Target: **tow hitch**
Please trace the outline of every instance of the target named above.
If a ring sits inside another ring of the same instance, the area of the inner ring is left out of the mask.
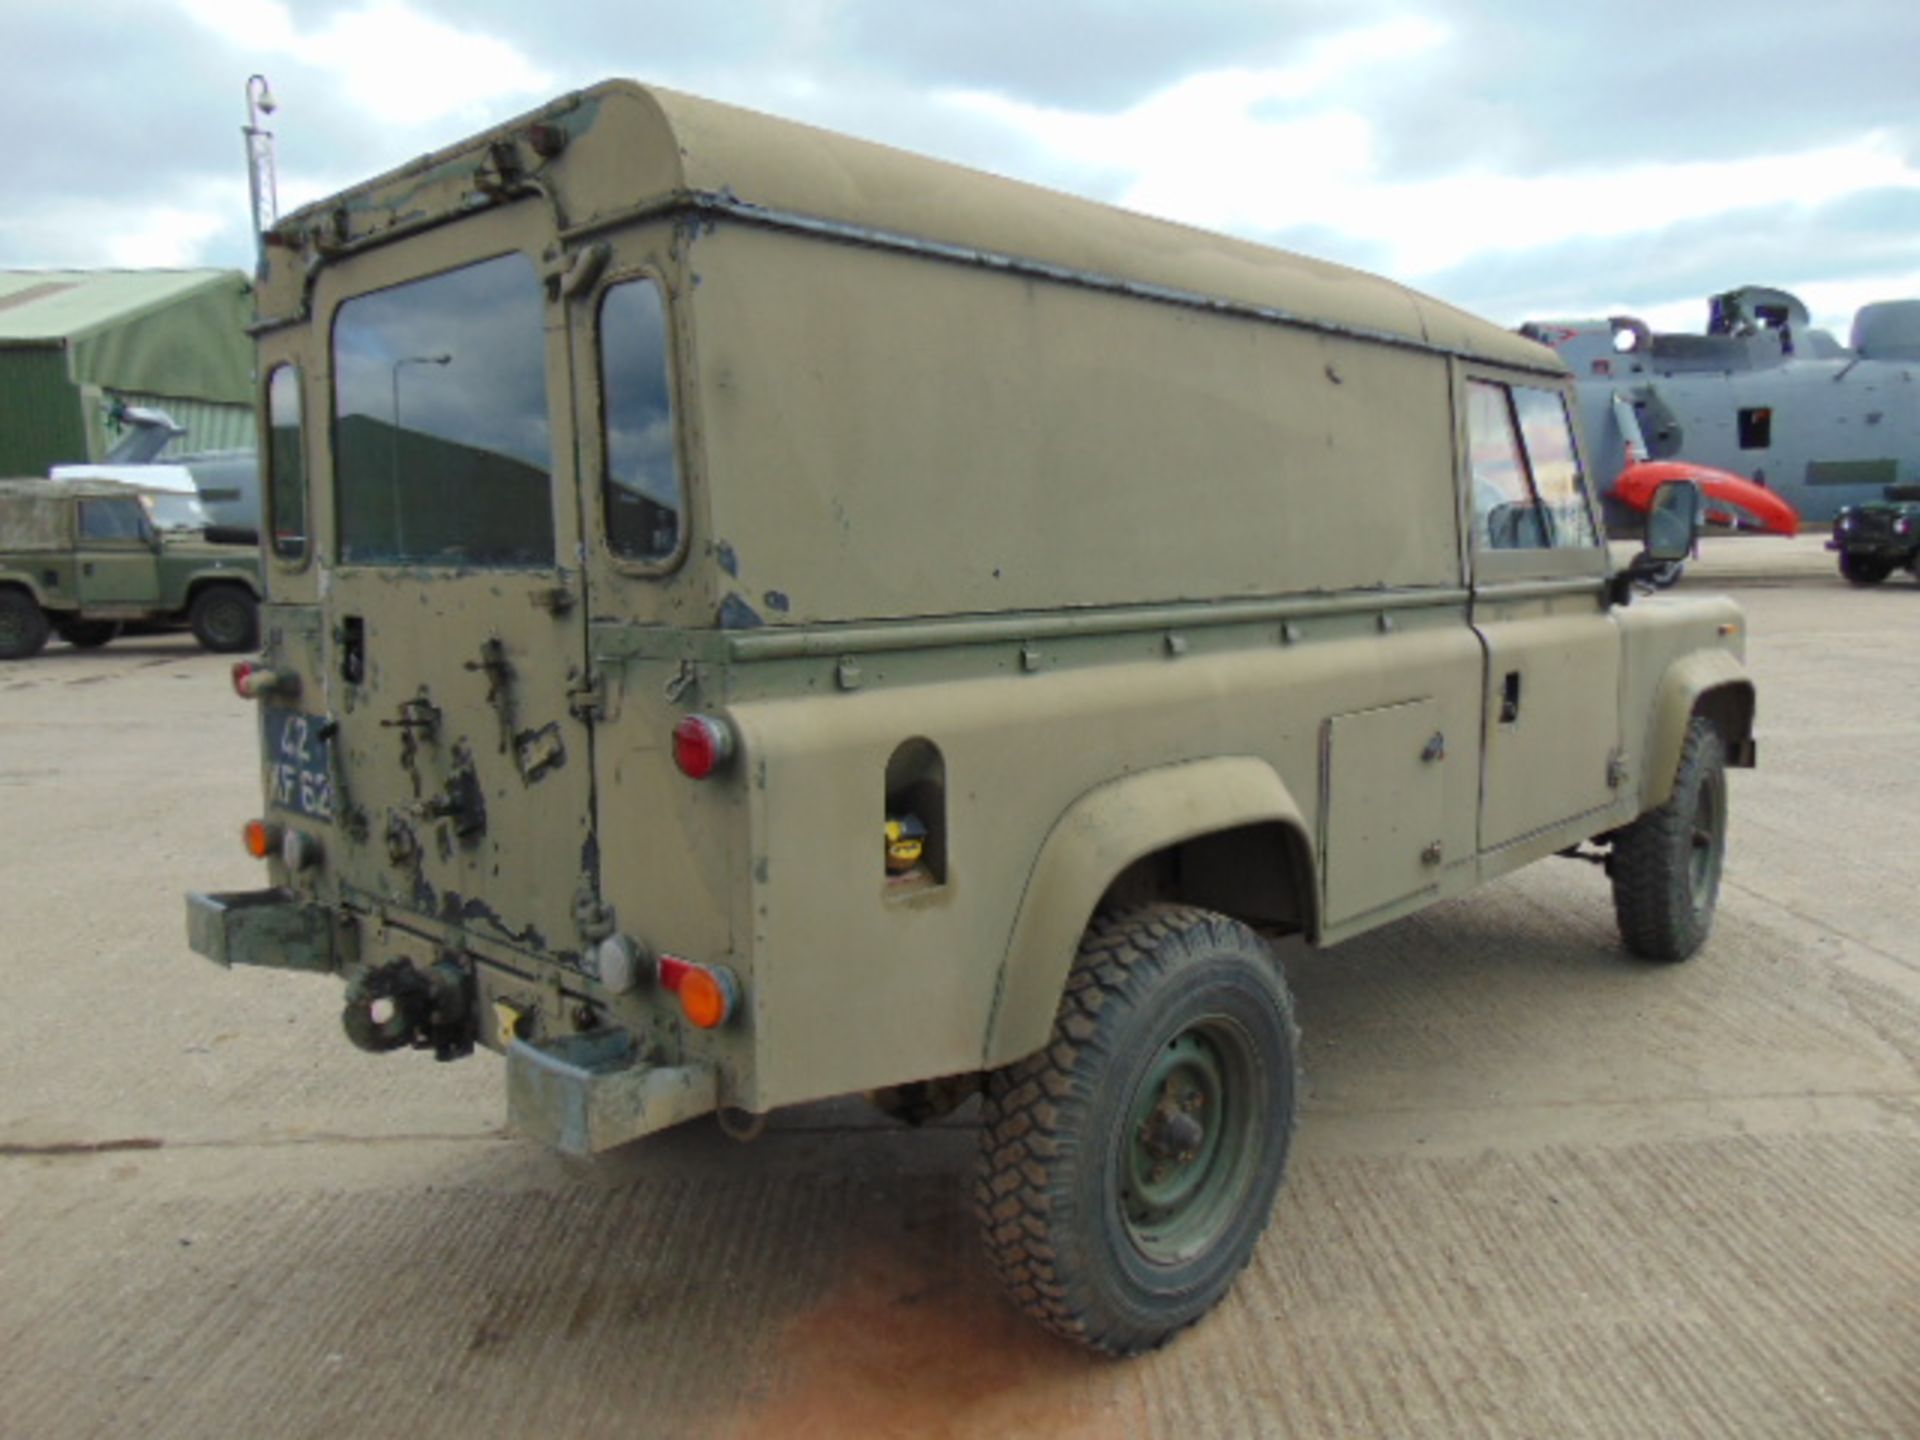
[[[438,1061],[450,1061],[469,1055],[474,1047],[473,979],[468,969],[451,959],[439,960],[423,972],[404,958],[360,973],[348,981],[342,1026],[355,1047],[378,1054],[402,1048],[431,1049]]]

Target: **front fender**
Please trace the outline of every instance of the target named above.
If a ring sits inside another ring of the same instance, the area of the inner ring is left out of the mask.
[[[1753,763],[1752,728],[1755,701],[1754,686],[1740,660],[1726,650],[1704,650],[1681,657],[1668,668],[1661,682],[1650,719],[1641,780],[1640,808],[1643,813],[1664,804],[1671,795],[1688,725],[1694,714],[1704,708],[1719,723],[1731,763],[1749,766]]]
[[[1028,880],[1006,949],[985,1048],[984,1067],[994,1068],[1030,1054],[1046,1043],[1079,941],[1102,895],[1129,864],[1168,847],[1212,833],[1275,821],[1297,832],[1303,854],[1312,855],[1305,817],[1277,773],[1265,761],[1250,757],[1218,757],[1164,766],[1108,782],[1084,794],[1061,815],[1043,843]]]

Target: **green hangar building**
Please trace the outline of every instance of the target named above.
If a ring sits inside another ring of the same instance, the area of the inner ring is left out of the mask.
[[[173,445],[189,451],[254,447],[251,343],[245,331],[252,318],[251,286],[238,270],[0,270],[0,475],[44,475],[54,464],[98,462],[116,439],[115,402],[161,408],[187,430]]]

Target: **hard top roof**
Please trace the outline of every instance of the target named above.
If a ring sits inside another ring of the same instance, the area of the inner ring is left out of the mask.
[[[834,231],[929,245],[949,259],[1021,260],[1070,277],[1098,278],[1171,298],[1220,303],[1322,326],[1554,373],[1565,372],[1552,350],[1392,281],[1324,261],[1147,216],[763,114],[625,80],[613,80],[584,90],[286,217],[280,228],[318,227],[329,212],[385,203],[396,213],[426,185],[473,161],[492,142],[526,137],[537,123],[566,131],[568,151],[542,176],[576,228],[674,199],[702,200],[762,218],[825,222]]]

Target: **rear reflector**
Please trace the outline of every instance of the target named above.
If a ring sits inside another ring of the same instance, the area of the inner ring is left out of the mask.
[[[256,699],[269,694],[293,695],[299,693],[299,676],[291,672],[279,672],[257,662],[248,660],[236,662],[231,669],[231,681],[235,693],[244,699]]]
[[[722,719],[695,714],[684,717],[675,727],[673,733],[673,752],[676,765],[689,778],[704,779],[726,764],[734,749],[734,736],[731,727]]]

